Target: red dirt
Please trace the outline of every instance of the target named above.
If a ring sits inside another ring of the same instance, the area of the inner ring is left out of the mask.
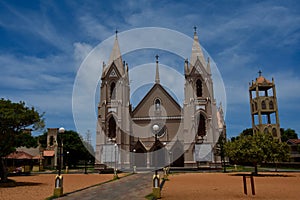
[[[237,199],[242,200],[254,199],[261,200],[271,199],[274,200],[292,200],[299,199],[300,177],[300,173],[279,173],[289,177],[254,177],[255,184],[256,196],[251,196],[250,181],[248,178],[248,196],[243,194],[242,176],[232,176],[235,174],[211,173],[185,173],[181,174],[175,174],[169,176],[170,181],[166,182],[162,191],[162,199],[173,200],[183,199],[187,200],[197,199],[208,200],[212,199],[233,200]],[[27,186],[19,186],[12,188],[0,188],[0,200],[24,200],[28,199],[35,200],[41,200],[52,195],[54,188],[54,180],[56,175],[52,174],[39,174],[41,175],[10,177],[18,182],[26,182]],[[66,193],[107,181],[112,179],[113,175],[111,174],[64,174],[64,192]],[[27,184],[31,182],[31,186]]]
[[[8,188],[0,188],[0,200],[23,200],[27,199],[36,200],[41,200],[53,195],[54,187],[55,174],[42,174],[38,175],[26,176],[22,176],[8,177],[14,180],[19,184],[26,183],[22,185],[24,186],[20,186]],[[110,180],[112,180],[113,176],[112,174],[63,174],[64,181],[63,186],[64,193],[72,192],[73,191],[90,186],[103,182]]]
[[[175,200],[181,199],[190,200],[195,199],[208,200],[223,199],[221,200],[248,199],[266,199],[279,200],[300,199],[299,191],[300,187],[300,173],[285,173],[288,177],[271,176],[261,177],[254,177],[256,195],[252,197],[250,185],[250,179],[247,178],[248,195],[244,195],[243,190],[243,185],[242,176],[232,176],[235,174],[211,173],[190,173],[188,174],[176,174],[169,176],[170,181],[167,181],[162,191],[162,199]]]

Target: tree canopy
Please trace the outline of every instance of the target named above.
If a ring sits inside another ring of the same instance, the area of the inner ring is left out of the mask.
[[[6,181],[7,179],[6,168],[2,158],[11,153],[15,151],[17,147],[23,146],[30,147],[37,147],[37,140],[25,131],[25,130],[29,128],[32,130],[38,130],[44,128],[44,122],[43,115],[36,111],[34,107],[27,107],[24,102],[15,103],[8,100],[2,98],[0,101],[0,156],[1,160],[0,165],[0,171],[1,181]]]
[[[281,134],[281,141],[284,142],[288,141],[290,139],[298,139],[298,136],[296,132],[294,132],[296,131],[290,128],[286,129],[281,128],[280,130]]]
[[[241,134],[239,138],[233,141],[225,143],[225,148],[226,154],[232,162],[240,164],[248,163],[252,163],[255,167],[255,171],[257,174],[257,164],[261,164],[263,162],[275,162],[284,161],[289,158],[289,146],[285,143],[281,142],[274,138],[271,134],[262,133],[258,133],[253,135],[245,135]]]

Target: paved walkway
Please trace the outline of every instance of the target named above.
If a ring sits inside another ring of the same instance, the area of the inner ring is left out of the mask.
[[[132,175],[120,179],[116,181],[114,181],[97,186],[85,189],[84,190],[72,193],[57,199],[64,200],[95,200],[99,199],[104,200],[129,200],[127,199],[134,200],[145,199],[144,197],[152,192],[152,179],[153,173],[140,173]]]

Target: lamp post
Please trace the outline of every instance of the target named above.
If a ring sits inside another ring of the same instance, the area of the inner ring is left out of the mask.
[[[159,129],[159,125],[155,124],[154,124],[152,128],[154,132],[155,136],[155,144],[157,140],[157,136]],[[155,160],[155,172],[157,175],[157,168],[156,170],[157,166],[157,157]]]
[[[136,153],[136,149],[133,149],[133,154],[134,152],[133,157],[133,173],[136,173],[136,163],[134,162],[136,162],[135,158],[136,154],[134,153]]]
[[[55,183],[54,194],[55,197],[59,197],[63,195],[63,178],[61,174],[62,162],[62,151],[63,143],[63,139],[61,136],[60,140],[61,139],[59,143],[59,161],[58,170],[58,174],[55,179]],[[66,130],[62,127],[58,129],[58,137],[61,133],[62,135],[65,131]]]
[[[115,150],[115,159],[114,174],[114,179],[118,179],[117,170],[117,143],[114,144]]]
[[[58,173],[59,177],[61,175],[62,163],[62,151],[63,143],[63,139],[61,136],[60,140],[61,138],[59,145],[60,150],[59,151],[59,169]],[[59,135],[64,133],[65,131],[65,130],[62,126],[58,131]]]
[[[69,159],[68,161],[69,157],[69,151],[67,151],[66,154],[66,173],[68,173],[68,165]]]
[[[153,195],[157,198],[161,198],[160,184],[159,181],[160,183],[159,176],[157,170],[157,156],[155,156],[155,173],[153,177]],[[152,129],[155,135],[155,144],[157,140],[157,136],[159,129],[159,125],[155,124],[152,127]],[[157,152],[154,152],[155,155],[157,155]]]

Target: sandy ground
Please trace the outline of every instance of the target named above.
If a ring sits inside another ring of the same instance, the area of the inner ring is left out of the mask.
[[[243,194],[242,176],[234,176],[234,174],[212,173],[187,173],[185,174],[175,174],[169,176],[170,181],[166,182],[162,191],[162,199],[172,200],[185,199],[183,200],[197,199],[208,200],[212,199],[233,200],[237,199],[241,200],[256,199],[285,200],[294,199],[292,200],[300,199],[299,195],[300,183],[300,173],[279,173],[282,175],[286,175],[287,177],[254,177],[256,196],[251,196],[250,179],[247,180],[248,186],[248,195]],[[25,200],[29,199],[34,200],[41,200],[53,195],[55,174],[41,174],[41,175],[10,177],[10,178],[15,180],[21,185],[13,188],[0,188],[0,200]],[[113,174],[64,174],[64,192],[66,193],[107,181],[112,179]]]
[[[218,199],[226,200],[243,199],[250,199],[291,200],[300,199],[299,189],[300,191],[300,173],[279,173],[289,176],[287,177],[255,177],[254,179],[256,195],[252,197],[250,185],[250,179],[247,179],[248,191],[248,195],[244,195],[243,191],[242,178],[241,176],[233,176],[233,174],[213,173],[192,173],[188,174],[175,174],[169,176],[170,181],[167,181],[162,192],[162,199],[173,200],[183,199],[186,200],[199,199],[203,200]]]
[[[0,200],[28,200],[26,199],[35,200],[42,200],[52,195],[53,195],[54,187],[55,174],[41,174],[37,175],[8,177],[16,181],[17,181],[20,186],[9,188],[0,188]],[[90,186],[103,182],[110,180],[112,180],[113,176],[112,174],[63,174],[64,182],[64,193],[72,192],[73,191]],[[120,174],[119,176],[124,176],[124,174]]]

